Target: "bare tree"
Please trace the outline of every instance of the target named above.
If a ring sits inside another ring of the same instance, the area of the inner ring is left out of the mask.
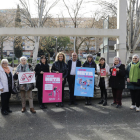
[[[19,0],[20,2],[21,8],[22,6],[21,12],[22,18],[25,24],[30,27],[36,27],[34,28],[44,27],[47,21],[50,17],[49,12],[50,14],[51,9],[55,7],[55,5],[60,1],[58,0],[34,0],[35,4],[37,8],[38,18],[34,19],[33,19],[31,14],[30,11],[30,7],[29,3],[25,0]],[[40,38],[41,37],[38,36],[34,37],[34,42],[35,42],[33,54],[33,66],[35,66],[37,62],[37,58],[39,46]]]

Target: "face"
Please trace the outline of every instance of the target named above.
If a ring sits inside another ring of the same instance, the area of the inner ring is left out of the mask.
[[[75,60],[77,60],[77,54],[75,53],[72,54],[72,59]]]
[[[42,63],[46,63],[46,59],[44,58],[42,58],[41,61]]]
[[[140,60],[135,56],[134,56],[132,61],[135,63],[136,63]]]
[[[88,57],[88,61],[91,62],[92,61],[92,57]]]
[[[27,63],[26,59],[22,59],[21,62],[22,65],[25,65]]]
[[[101,66],[102,64],[103,66],[105,62],[102,58],[100,61]]]
[[[114,64],[117,64],[115,65],[119,64],[119,59],[117,58],[114,59]]]
[[[58,58],[59,61],[63,61],[63,55],[59,55]]]
[[[7,67],[8,65],[8,63],[7,62],[3,62],[2,65],[2,67]]]

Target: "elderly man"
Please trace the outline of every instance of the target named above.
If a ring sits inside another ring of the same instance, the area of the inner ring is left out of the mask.
[[[126,71],[127,87],[129,90],[130,88],[131,97],[132,101],[132,105],[130,107],[131,110],[136,109],[137,113],[138,112],[140,111],[139,107],[140,105],[140,66],[139,57],[136,53],[134,56],[133,54],[132,61],[127,67]]]
[[[68,61],[68,77],[67,77],[69,85],[70,100],[70,101],[69,105],[73,105],[71,104],[77,105],[77,103],[75,101],[76,97],[74,95],[74,91],[75,81],[76,67],[81,67],[81,60],[80,62],[77,58],[77,54],[75,52],[73,53],[72,54],[72,59]]]

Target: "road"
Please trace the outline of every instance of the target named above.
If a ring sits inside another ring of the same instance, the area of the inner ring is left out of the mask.
[[[140,140],[140,112],[133,111],[129,109],[131,102],[130,98],[124,98],[123,101],[123,108],[117,109],[113,106],[111,106],[112,99],[108,99],[108,106],[104,107],[102,105],[98,105],[99,100],[92,100],[92,106],[85,106],[83,101],[79,101],[77,106],[69,106],[66,101],[64,108],[56,108],[54,104],[49,104],[48,109],[44,110],[40,109],[36,103],[35,108],[38,112],[35,114],[31,114],[29,111],[29,108],[27,108],[28,111],[25,113],[20,113],[21,105],[12,104],[11,107],[13,113],[7,116],[0,115],[0,140]]]

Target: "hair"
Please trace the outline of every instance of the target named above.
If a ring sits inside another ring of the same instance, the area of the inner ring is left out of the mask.
[[[40,63],[42,63],[42,61],[41,61],[43,58],[46,59],[46,64],[47,62],[47,57],[44,55],[43,54],[40,58]]]
[[[74,51],[72,54],[72,57],[74,53],[75,54],[77,55],[76,51],[75,53]]]
[[[2,65],[4,63],[2,62],[6,62],[9,63],[7,59],[2,59],[1,62]]]
[[[102,60],[106,61],[105,60],[105,58],[104,57],[100,57],[99,62]]]
[[[137,57],[139,60],[139,55],[135,54],[134,54],[132,58]]]
[[[93,54],[88,54],[86,59],[88,63],[88,58],[91,57],[92,59],[92,63],[94,60],[94,59],[92,55]]]
[[[59,55],[63,55],[63,60],[66,64],[66,57],[64,53],[63,52],[59,52],[56,56],[55,62],[56,61],[60,60],[59,59]]]
[[[117,56],[116,55],[113,59],[114,62],[116,58],[120,61],[118,62],[121,62],[121,59]]]
[[[20,57],[20,63],[22,59],[25,59],[27,62],[27,57],[23,56],[24,57]]]

